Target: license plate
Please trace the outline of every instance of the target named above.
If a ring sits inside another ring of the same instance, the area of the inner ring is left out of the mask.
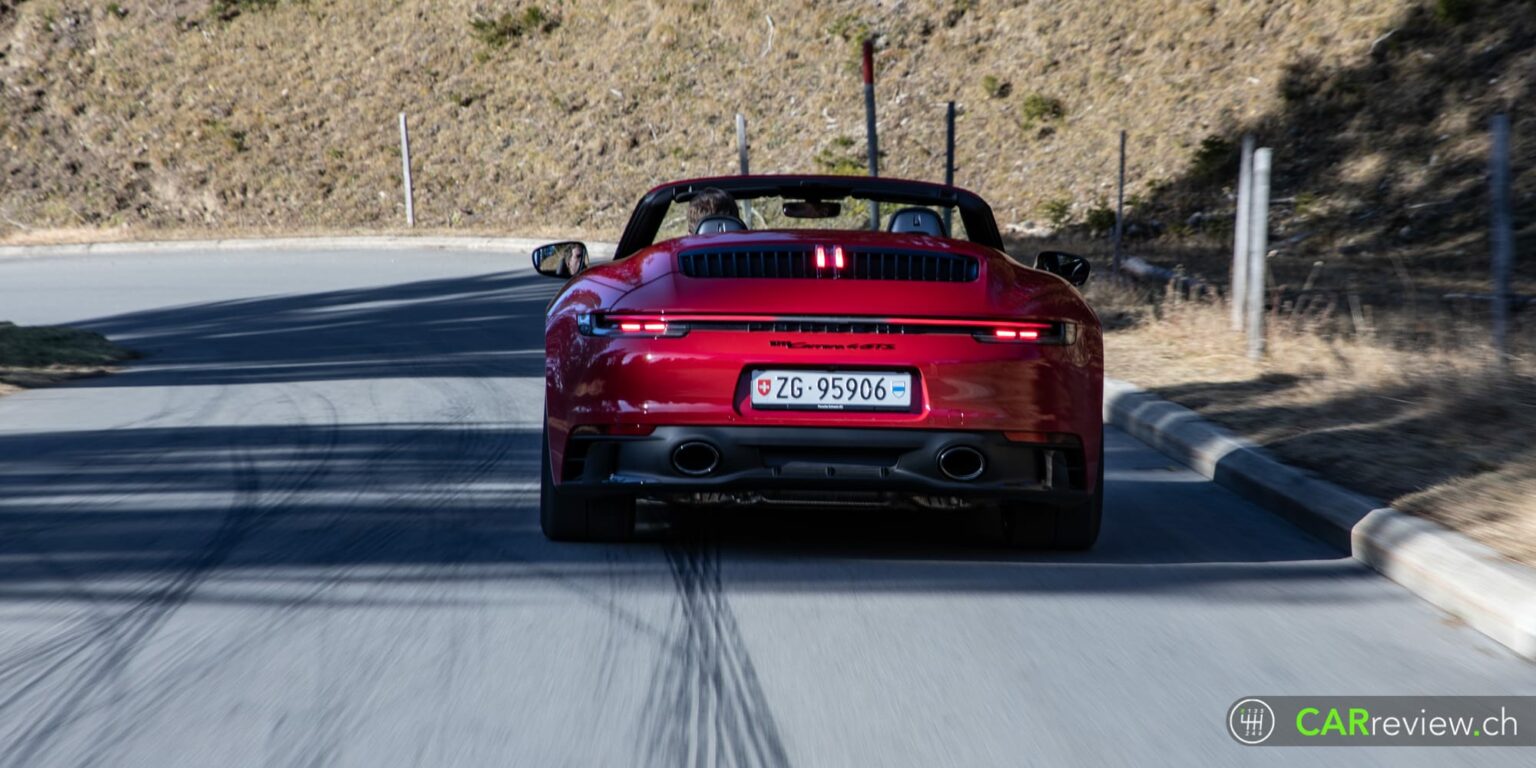
[[[757,409],[831,410],[909,410],[912,400],[912,377],[909,373],[794,370],[757,370],[752,373],[751,388],[751,404]]]

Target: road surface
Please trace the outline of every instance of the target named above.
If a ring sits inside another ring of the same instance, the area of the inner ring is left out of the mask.
[[[0,320],[84,324],[147,354],[120,374],[0,398],[0,766],[109,766],[1154,765],[1233,764],[1532,765],[1530,750],[1242,748],[1225,731],[1226,709],[1241,696],[1270,694],[1536,694],[1536,668],[1330,548],[1111,429],[1105,535],[1090,554],[1020,554],[977,546],[962,523],[933,516],[828,513],[777,517],[753,513],[673,528],[656,519],[637,544],[558,546],[541,538],[536,517],[542,378],[541,310],[558,283],[531,274],[524,254],[429,251],[154,253],[0,259]]]

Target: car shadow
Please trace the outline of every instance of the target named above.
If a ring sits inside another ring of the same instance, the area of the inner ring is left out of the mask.
[[[874,589],[937,591],[1085,591],[1131,593],[1196,588],[1213,583],[1309,581],[1360,577],[1367,572],[1343,554],[1189,474],[1164,467],[1118,469],[1117,452],[1139,456],[1145,451],[1124,445],[1112,448],[1104,535],[1089,552],[1019,552],[999,546],[984,514],[929,511],[722,508],[686,513],[648,507],[640,537],[628,544],[559,544],[546,541],[537,527],[537,476],[540,434],[525,428],[467,424],[302,425],[150,428],[0,436],[0,591],[0,598],[42,599],[86,591],[96,600],[141,599],[141,590],[93,592],[86,584],[178,578],[185,587],[218,572],[220,583],[278,580],[385,583],[402,580],[580,578],[608,573],[617,561],[654,562],[679,552],[780,567],[733,568],[733,581],[756,587],[814,588],[852,580]],[[666,584],[666,569],[638,569],[632,582]]]

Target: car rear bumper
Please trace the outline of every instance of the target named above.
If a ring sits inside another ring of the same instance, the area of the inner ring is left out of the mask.
[[[797,492],[856,494],[863,498],[916,497],[932,504],[1024,497],[1045,505],[1068,505],[1087,501],[1095,489],[1083,447],[1079,442],[1033,443],[1010,441],[1003,433],[880,428],[716,426],[662,426],[647,435],[578,434],[571,437],[564,458],[562,491],[583,494],[622,494],[678,500],[721,494],[739,500],[743,494],[764,494],[781,499],[794,498]],[[965,462],[979,456],[981,467],[973,474]]]

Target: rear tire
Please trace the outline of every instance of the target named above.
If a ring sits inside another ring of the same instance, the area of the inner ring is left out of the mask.
[[[540,522],[543,533],[551,541],[577,542],[598,541],[626,541],[633,537],[635,525],[635,499],[626,496],[584,498],[563,492],[553,483],[547,423],[543,435],[541,458]]]
[[[1094,546],[1101,530],[1104,492],[1104,462],[1101,448],[1095,491],[1089,501],[1066,507],[1014,508],[1012,504],[1004,508],[1004,516],[1008,543],[1014,547],[1024,549],[1085,550]]]

